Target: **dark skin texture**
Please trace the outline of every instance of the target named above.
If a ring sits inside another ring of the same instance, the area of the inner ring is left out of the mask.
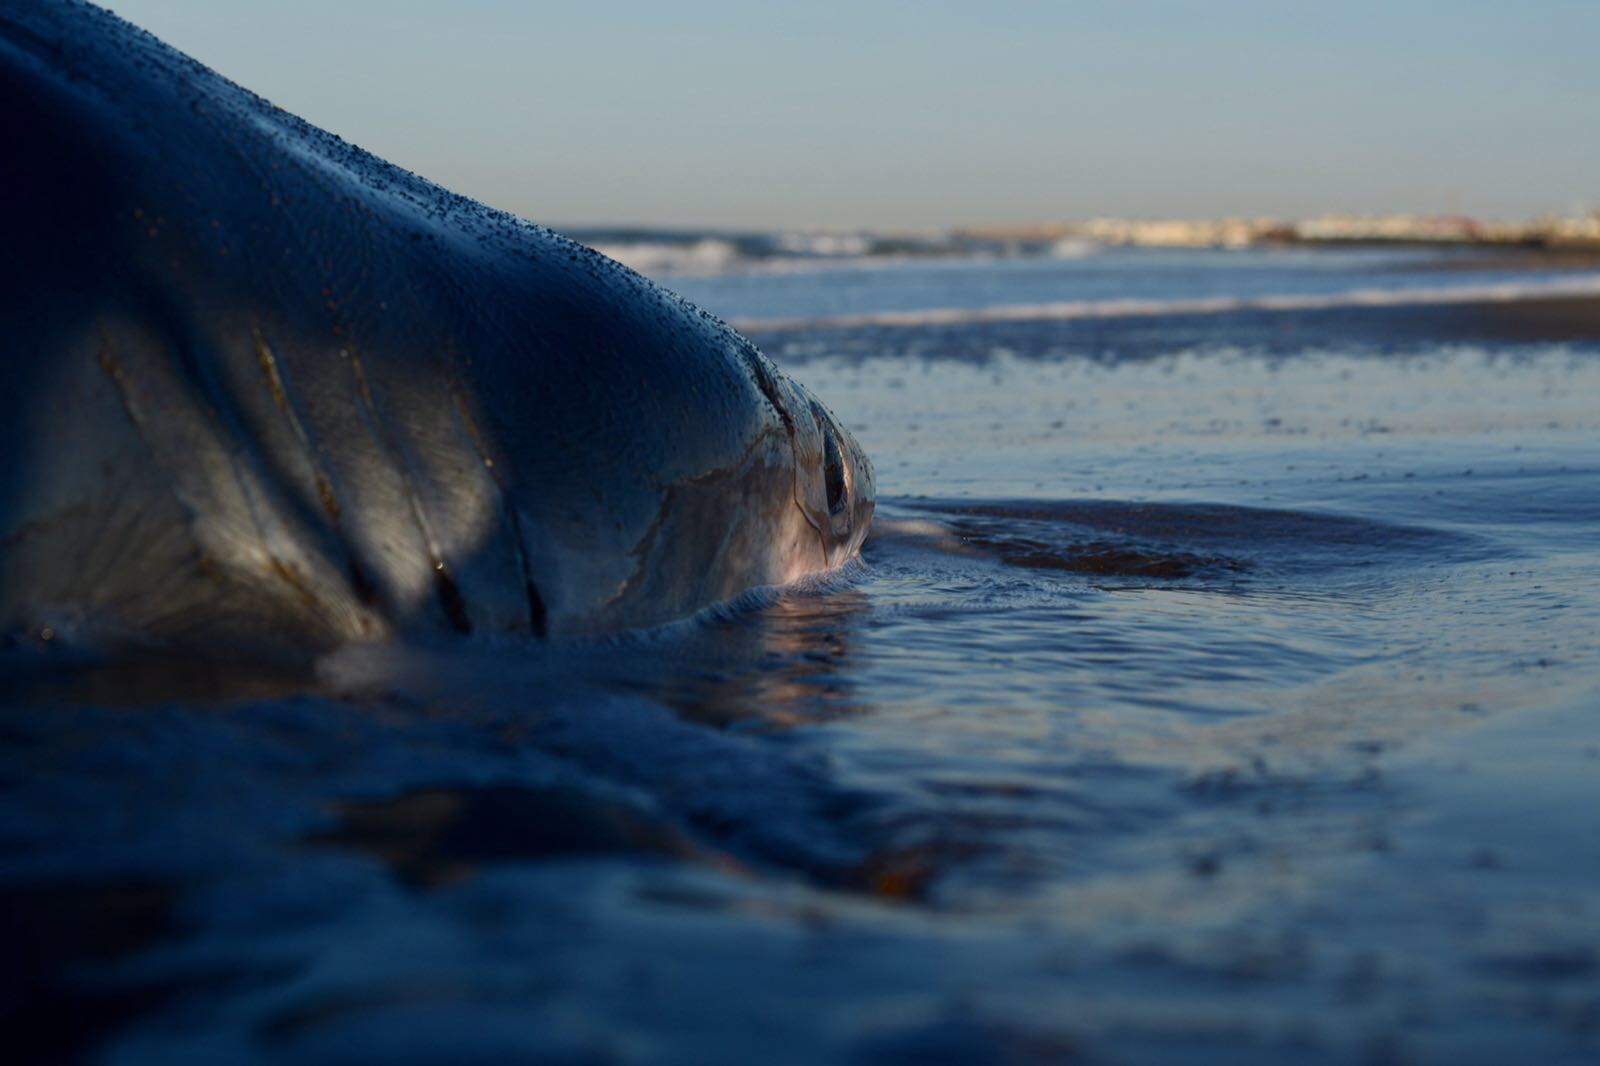
[[[55,0],[0,8],[0,198],[11,210],[7,255],[0,260],[0,577],[0,621],[12,634],[318,648],[421,631],[581,634],[663,622],[740,593],[844,562],[863,539],[872,508],[871,466],[827,411],[724,324],[587,248],[424,182],[286,114],[95,6]]]

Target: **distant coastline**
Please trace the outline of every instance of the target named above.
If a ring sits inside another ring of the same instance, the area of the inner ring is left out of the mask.
[[[1377,244],[1519,247],[1553,250],[1600,251],[1600,212],[1565,216],[1549,215],[1525,221],[1483,220],[1460,214],[1331,214],[1295,221],[1266,218],[1182,219],[1127,219],[1109,218],[1008,227],[970,227],[955,231],[971,239],[1043,241],[1080,239],[1113,246],[1172,247],[1244,247],[1278,244],[1334,245]]]
[[[1097,219],[998,226],[973,226],[927,231],[905,231],[824,227],[745,232],[708,229],[607,226],[558,226],[563,232],[646,274],[712,274],[749,269],[783,269],[853,263],[867,265],[907,260],[970,257],[1017,258],[1032,257],[1075,258],[1111,249],[1227,249],[1361,247],[1474,250],[1480,254],[1462,257],[1442,256],[1437,266],[1447,269],[1586,269],[1600,267],[1600,212],[1517,221],[1482,220],[1463,215],[1326,215],[1295,221],[1266,218],[1181,219]]]

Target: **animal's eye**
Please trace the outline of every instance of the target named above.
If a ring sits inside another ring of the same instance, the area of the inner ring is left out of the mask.
[[[824,430],[824,478],[829,514],[839,514],[844,508],[846,497],[846,487],[842,459],[834,435],[831,431]]]
[[[836,438],[831,419],[816,401],[812,400],[810,405],[813,418],[823,438],[823,473],[827,505],[830,515],[836,516],[845,510],[847,499],[847,490],[843,460]]]

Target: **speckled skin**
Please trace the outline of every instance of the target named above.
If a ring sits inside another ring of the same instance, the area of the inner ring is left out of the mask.
[[[0,0],[0,207],[6,218],[0,276],[0,623],[14,636],[321,648],[432,630],[572,635],[659,623],[758,587],[839,565],[857,550],[872,515],[872,471],[852,438],[802,390],[723,324],[610,260],[543,229],[447,192],[284,113],[99,8],[67,0]]]

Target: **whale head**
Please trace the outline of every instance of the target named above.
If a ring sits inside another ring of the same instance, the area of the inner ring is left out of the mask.
[[[614,420],[606,449],[588,452],[583,481],[591,494],[599,485],[612,502],[637,502],[632,519],[616,526],[616,548],[597,552],[594,544],[612,535],[610,526],[583,520],[556,550],[535,553],[554,564],[535,578],[551,584],[552,632],[595,632],[668,621],[760,586],[779,586],[838,568],[856,555],[867,534],[875,507],[875,473],[857,440],[825,406],[726,326],[696,309],[690,315],[700,385],[686,389],[677,373],[661,378],[673,399],[649,405],[657,417]],[[618,493],[629,481],[617,459],[640,449],[619,444],[620,437],[642,434],[653,454],[651,474],[630,493]],[[673,358],[674,345],[661,346],[658,338],[686,336],[675,329],[655,329],[651,367]],[[618,516],[623,510],[612,504],[580,511],[588,518]],[[679,310],[673,297],[656,306],[669,316]],[[670,460],[659,453],[665,440],[679,449]],[[546,530],[562,525],[553,515],[535,524]],[[727,391],[712,384],[728,374]]]
[[[657,625],[846,563],[864,541],[874,504],[873,472],[856,441],[821,404],[724,323],[597,252],[523,220],[450,193],[285,114],[91,5],[41,4],[0,20],[0,78],[21,104],[0,109],[0,131],[36,148],[0,170],[0,190],[34,207],[10,239],[0,292],[0,450],[9,473],[0,483],[0,634],[73,631],[91,640],[313,653],[338,645],[444,632],[586,636]]]

